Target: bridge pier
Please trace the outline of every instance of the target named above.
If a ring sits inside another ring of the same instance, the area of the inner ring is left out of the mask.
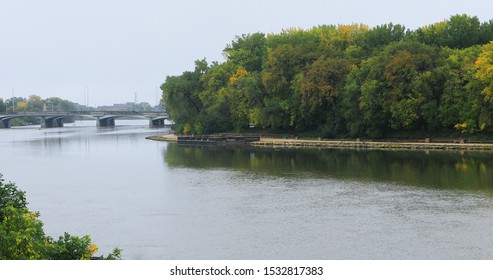
[[[10,125],[10,119],[4,119],[0,118],[0,129],[4,128],[8,128],[12,127]]]
[[[97,117],[97,127],[115,127],[115,118],[111,117]]]
[[[63,118],[59,117],[42,117],[42,121],[41,126],[43,128],[50,128],[63,127]]]
[[[163,118],[150,118],[149,121],[149,127],[152,128],[157,128],[164,127],[165,125],[165,119]]]

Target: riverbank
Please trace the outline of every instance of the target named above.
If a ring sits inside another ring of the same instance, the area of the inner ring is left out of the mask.
[[[413,142],[371,141],[329,140],[317,140],[293,139],[261,138],[260,141],[252,142],[249,144],[253,146],[274,147],[301,148],[305,147],[326,148],[364,149],[404,150],[464,150],[493,151],[493,144],[475,143],[443,143],[421,142]]]
[[[172,134],[167,134],[165,135],[158,135],[150,136],[146,137],[146,139],[156,141],[174,142],[177,142],[177,137],[179,136]]]
[[[373,149],[396,150],[465,150],[488,151],[493,151],[493,143],[468,143],[457,141],[459,142],[439,142],[435,143],[430,140],[423,140],[422,142],[404,141],[377,141],[355,140],[323,140],[286,138],[261,137],[259,141],[248,142],[247,145],[261,147],[306,148],[333,148],[356,149]],[[147,136],[146,139],[157,141],[177,142],[177,136],[172,134],[166,134],[168,135]]]

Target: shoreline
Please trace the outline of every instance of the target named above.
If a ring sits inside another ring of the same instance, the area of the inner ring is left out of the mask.
[[[171,134],[167,134],[163,135],[158,135],[150,136],[146,137],[146,139],[156,141],[173,142],[177,142],[177,135]]]
[[[406,142],[390,141],[341,140],[324,140],[302,139],[289,139],[266,137],[261,136],[260,140],[247,143],[245,144],[249,146],[259,147],[292,148],[326,148],[349,149],[369,149],[392,150],[446,150],[469,151],[493,151],[493,144],[485,143],[462,143],[442,142],[438,143],[430,142],[414,142],[410,141]],[[170,134],[145,137],[149,140],[171,142],[177,142],[177,135]]]
[[[316,140],[294,139],[285,139],[261,138],[260,141],[249,143],[249,145],[260,147],[275,147],[298,148],[323,148],[346,149],[368,149],[391,150],[446,150],[469,151],[493,151],[493,144],[448,143],[425,143],[417,142],[367,141],[334,140]]]

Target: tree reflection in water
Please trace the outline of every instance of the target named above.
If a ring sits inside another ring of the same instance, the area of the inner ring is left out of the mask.
[[[275,176],[288,176],[343,179],[363,181],[398,183],[429,188],[465,190],[480,190],[493,193],[493,153],[485,152],[409,151],[359,150],[327,149],[284,149],[241,147],[216,147],[180,146],[171,142],[163,152],[163,158],[170,167],[181,167],[199,169],[221,169],[238,170],[244,172],[260,172],[264,174]]]

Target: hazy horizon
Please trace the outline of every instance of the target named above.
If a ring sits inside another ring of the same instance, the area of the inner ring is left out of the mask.
[[[168,75],[179,75],[184,71],[193,69],[194,60],[206,58],[208,62],[223,61],[222,50],[237,36],[256,32],[279,33],[284,29],[293,27],[307,29],[318,25],[364,23],[371,27],[387,23],[402,24],[411,30],[446,19],[455,14],[466,14],[477,17],[483,22],[491,19],[490,13],[493,3],[483,0],[450,2],[445,0],[433,1],[397,1],[383,0],[363,2],[352,0],[342,2],[317,0],[293,1],[263,1],[257,0],[245,2],[220,0],[206,1],[163,1],[151,0],[135,1],[97,0],[75,1],[49,0],[43,1],[21,0],[2,3],[0,11],[0,37],[4,41],[0,46],[0,98],[7,99],[13,95],[23,97],[35,94],[44,98],[58,97],[85,105],[88,94],[90,106],[110,105],[116,103],[134,102],[136,93],[138,102],[147,102],[154,106],[161,96],[160,86]]]

